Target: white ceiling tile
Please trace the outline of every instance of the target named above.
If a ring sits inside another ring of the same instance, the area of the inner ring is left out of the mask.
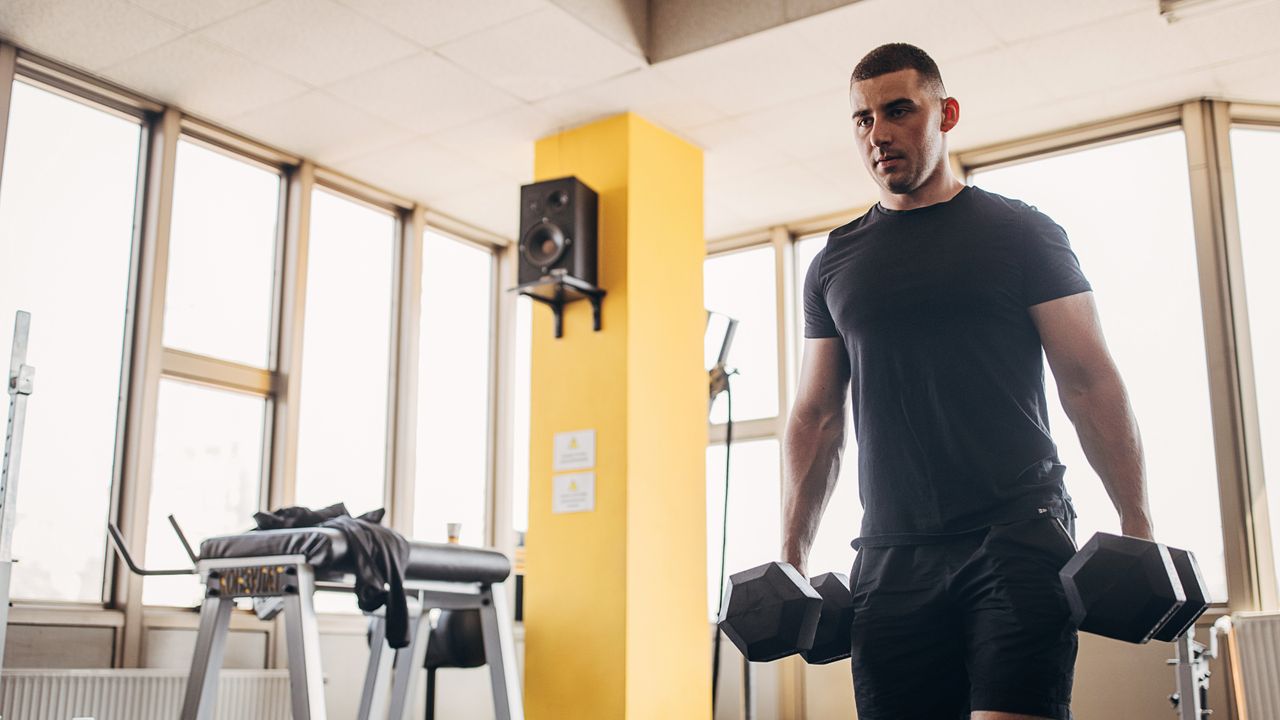
[[[428,139],[419,137],[356,156],[349,157],[337,163],[337,168],[365,181],[424,202],[432,202],[444,196],[458,194],[499,178],[500,174]]]
[[[4,0],[0,5],[0,35],[25,48],[88,70],[99,70],[169,41],[183,33],[181,28],[123,0]]]
[[[484,0],[480,2],[460,2],[456,0],[337,0],[347,6],[425,47],[432,47],[502,23],[546,6],[546,0]]]
[[[1089,108],[1090,115],[1099,119],[1117,117],[1158,107],[1181,102],[1193,98],[1218,96],[1222,92],[1217,79],[1212,71],[1206,69],[1181,72],[1164,77],[1147,79],[1103,91],[1096,96],[1083,98],[1079,103]]]
[[[1213,64],[1280,52],[1280,0],[1265,0],[1237,5],[1226,5],[1222,9],[1179,19],[1168,25],[1168,32],[1186,44],[1194,46]]]
[[[718,200],[709,195],[704,195],[703,215],[704,219],[704,236],[710,240],[721,238],[740,232],[753,229],[726,203]]]
[[[678,129],[700,126],[724,118],[724,114],[702,99],[681,87],[653,68],[640,68],[594,85],[543,100],[538,105],[565,120],[567,124],[581,124],[589,120],[632,111],[664,127]]]
[[[185,28],[194,30],[227,18],[268,1],[269,0],[129,0],[156,15],[169,20]]]
[[[622,49],[559,8],[549,7],[438,47],[440,54],[513,94],[530,102],[568,91],[643,66],[644,60]]]
[[[460,193],[447,195],[430,204],[431,208],[509,239],[515,239],[519,233],[520,191],[521,182],[515,179],[493,178],[481,185]]]
[[[534,160],[534,142],[563,128],[557,118],[527,104],[521,104],[513,108],[484,119],[431,135],[431,140],[465,157],[472,158],[504,174],[527,182],[531,180]]]
[[[299,95],[307,90],[305,85],[198,36],[188,35],[102,70],[105,76],[125,86],[139,90],[150,96],[211,119],[222,120]]]
[[[1013,43],[1035,38],[1094,23],[1118,15],[1140,10],[1153,14],[1157,13],[1157,4],[1149,0],[1072,0],[1068,2],[1042,2],[1022,0],[968,0],[970,7],[1003,42]]]
[[[830,187],[819,178],[817,174],[800,163],[795,162],[720,181],[707,183],[706,194],[718,196],[718,200],[728,203],[743,221],[756,228],[801,219],[839,210],[842,198],[838,189]]]
[[[709,186],[712,179],[735,176],[763,168],[780,165],[788,161],[786,153],[770,144],[758,135],[749,130],[741,120],[732,118],[687,130],[683,134],[704,150],[704,170]]]
[[[1280,103],[1280,52],[1274,54],[1214,67],[1212,71],[1224,97],[1235,100],[1265,103]]]
[[[1206,59],[1202,49],[1184,35],[1177,32],[1154,12],[1138,12],[1114,17],[1101,22],[1013,46],[1019,55],[1018,72],[1028,74],[1038,82],[1035,91],[1021,100],[1023,104],[1047,103],[1086,95],[1140,81],[1196,69],[1205,65]]]
[[[855,149],[850,148],[842,152],[830,152],[804,160],[801,164],[816,175],[822,182],[825,190],[831,192],[833,197],[838,199],[831,208],[832,212],[872,205],[878,200],[879,186],[872,178]]]
[[[780,28],[796,36],[795,44],[804,44],[824,58],[824,70],[847,82],[852,70],[863,56],[881,44],[892,42],[911,43],[924,49],[942,67],[945,78],[945,61],[997,47],[1002,42],[983,20],[970,11],[965,3],[954,0],[914,0],[907,2],[892,0],[863,0],[828,12],[802,19]],[[1013,0],[1038,5],[1047,4],[1050,0]]]
[[[201,30],[201,34],[248,57],[317,86],[328,84],[418,52],[421,48],[332,0],[273,0]]]
[[[409,132],[351,106],[317,89],[302,95],[240,115],[229,121],[230,126],[245,134],[322,163],[331,163],[403,141],[412,136]]]
[[[654,69],[693,97],[699,97],[724,114],[733,116],[814,94],[841,81],[841,76],[826,68],[821,58],[809,45],[783,34],[784,27],[748,36],[654,65]]]
[[[744,127],[788,155],[793,160],[803,159],[827,152],[853,151],[854,135],[847,96],[843,85],[810,97],[741,116],[738,120]]]
[[[331,94],[371,113],[421,134],[429,133],[460,125],[518,105],[518,99],[428,50],[325,87]]]
[[[1054,78],[1030,73],[1022,59],[1022,53],[1014,48],[1001,48],[945,62],[941,70],[948,94],[959,101],[961,111],[959,128],[965,128],[976,122],[995,121],[1000,114],[1027,104],[1036,104],[1044,93],[1044,84],[1055,82]]]

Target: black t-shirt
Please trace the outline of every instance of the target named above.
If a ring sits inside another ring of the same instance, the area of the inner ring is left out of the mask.
[[[947,202],[901,212],[878,206],[832,233],[808,270],[804,289],[805,337],[841,337],[850,362],[852,411],[857,440],[860,495],[866,513],[855,547],[926,542],[947,535],[1046,514],[1066,519],[1072,513],[1055,444],[1050,438],[1040,337],[1027,309],[1032,305],[1091,290],[1062,228],[1030,205],[969,186]]]

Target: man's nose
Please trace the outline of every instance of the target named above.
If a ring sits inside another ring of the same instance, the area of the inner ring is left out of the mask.
[[[870,135],[870,140],[873,146],[884,149],[887,149],[892,143],[893,139],[888,127],[877,122],[872,128]]]

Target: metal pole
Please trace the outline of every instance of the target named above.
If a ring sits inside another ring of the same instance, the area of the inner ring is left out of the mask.
[[[10,402],[5,440],[3,462],[0,466],[0,668],[2,670],[11,592],[12,544],[13,529],[16,519],[16,494],[19,475],[27,401],[33,390],[34,368],[26,364],[30,322],[30,314],[24,311],[16,311],[10,369],[7,383]]]
[[[754,670],[753,664],[743,656],[742,661],[743,669],[741,714],[742,720],[755,720],[756,695],[753,682]]]

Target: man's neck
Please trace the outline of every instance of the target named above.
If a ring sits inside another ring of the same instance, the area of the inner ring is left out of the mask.
[[[966,186],[952,174],[949,167],[943,165],[936,173],[913,191],[903,194],[895,194],[882,187],[880,189],[880,205],[890,210],[909,210],[945,202],[955,197]]]

